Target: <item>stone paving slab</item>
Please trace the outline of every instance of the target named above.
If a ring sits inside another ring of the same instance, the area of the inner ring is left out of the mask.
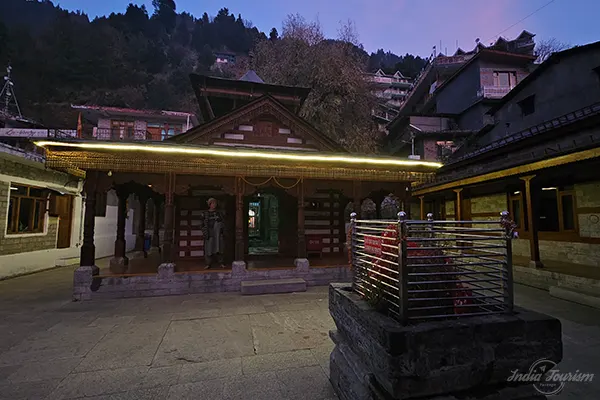
[[[311,287],[307,292],[246,297],[236,293],[222,293],[135,299],[102,300],[74,303],[70,301],[72,285],[72,268],[67,267],[0,282],[0,400],[85,399],[89,400],[272,399],[330,400],[336,398],[328,380],[330,355],[333,345],[327,334],[334,326],[328,310],[327,287]],[[546,292],[517,285],[516,301],[519,305],[558,317],[562,320],[564,336],[564,359],[561,370],[595,372],[600,377],[600,311],[551,298]],[[557,399],[600,399],[600,387],[595,380],[592,385],[571,382]]]

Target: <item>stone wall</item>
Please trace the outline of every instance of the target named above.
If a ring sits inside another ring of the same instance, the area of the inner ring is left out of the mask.
[[[201,293],[224,292],[237,292],[241,290],[241,281],[248,281],[275,279],[300,278],[305,280],[308,286],[326,285],[332,282],[350,282],[352,273],[347,265],[310,268],[308,260],[296,260],[296,267],[276,269],[247,269],[245,262],[234,262],[231,271],[216,271],[175,273],[175,264],[163,264],[159,266],[157,274],[150,275],[126,276],[97,276],[97,270],[92,267],[81,267],[75,270],[73,299],[77,301],[104,298],[144,297]]]
[[[414,201],[409,203],[410,211],[410,218],[413,219],[420,219],[420,203],[418,202],[414,202]]]
[[[470,198],[471,208],[471,220],[500,220],[500,213],[508,209],[507,198],[505,193]]]
[[[455,201],[453,200],[446,200],[445,205],[446,220],[450,220],[451,221],[456,219],[456,217],[455,212],[456,214],[455,205]]]
[[[568,241],[561,241],[539,240],[540,254],[540,258],[542,262],[547,261],[562,261],[568,263],[600,267],[600,244]],[[513,255],[517,256],[530,257],[529,239],[518,239],[513,242]]]
[[[578,218],[579,234],[581,237],[594,238],[600,238],[600,181],[581,184],[576,184],[574,187],[575,190],[576,204],[578,211]],[[600,247],[598,249],[596,254],[600,254]]]

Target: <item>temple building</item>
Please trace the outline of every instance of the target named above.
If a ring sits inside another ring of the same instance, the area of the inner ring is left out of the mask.
[[[92,298],[95,292],[111,285],[143,295],[134,283],[144,279],[147,295],[185,293],[197,291],[244,290],[244,281],[285,276],[300,285],[323,284],[348,276],[348,257],[344,247],[347,222],[353,209],[369,217],[381,214],[383,203],[392,199],[399,211],[411,197],[411,184],[430,182],[439,163],[386,157],[370,157],[348,153],[333,140],[297,115],[311,89],[266,84],[251,70],[238,81],[192,74],[191,79],[201,110],[204,123],[162,142],[132,140],[106,141],[68,138],[36,142],[46,150],[47,166],[85,178],[85,217],[80,266],[76,273],[76,299]],[[93,209],[98,194],[111,189],[116,191],[119,209],[114,255],[108,269],[96,269]],[[140,205],[140,220],[136,228],[135,257],[127,254],[124,230],[128,197],[133,192]],[[142,239],[149,219],[153,219],[155,228],[148,252]],[[216,270],[208,269],[206,255],[221,255]],[[134,280],[113,283],[122,277],[140,275]],[[149,214],[146,208],[150,205],[163,213]],[[165,230],[161,238],[157,229],[161,224]],[[159,285],[169,281],[169,289]]]

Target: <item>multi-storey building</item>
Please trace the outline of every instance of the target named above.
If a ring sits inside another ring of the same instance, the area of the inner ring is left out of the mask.
[[[386,131],[386,125],[394,119],[398,115],[398,111],[403,103],[409,91],[411,84],[411,80],[397,71],[392,75],[387,75],[380,69],[374,73],[365,74],[365,78],[370,84],[372,92],[378,100],[376,107],[372,111],[372,115],[377,122],[382,132]]]
[[[459,48],[453,56],[438,55],[430,60],[422,72],[416,79],[411,91],[400,108],[398,116],[388,125],[389,134],[387,143],[388,151],[396,155],[411,155],[426,159],[444,160],[453,151],[464,138],[482,129],[490,123],[490,117],[485,113],[531,72],[536,57],[533,54],[533,34],[523,31],[517,38],[511,41],[500,38],[488,48],[479,42],[471,52],[465,52]]]
[[[598,283],[591,278],[598,277],[600,246],[600,183],[597,173],[600,161],[600,41],[553,54],[525,78],[521,78],[518,70],[499,69],[496,64],[486,71],[488,87],[494,87],[496,71],[509,73],[503,84],[511,83],[510,78],[515,71],[518,84],[488,110],[489,124],[469,137],[438,172],[436,182],[415,188],[412,193],[420,200],[414,203],[413,216],[432,212],[441,218],[463,220],[484,220],[497,217],[500,210],[509,210],[516,223],[519,236],[512,244],[515,265],[530,266],[536,268],[515,268],[515,275],[519,281],[546,289],[558,296],[575,299],[573,292],[588,292],[599,296]],[[563,274],[577,277],[563,278]]]
[[[73,105],[72,108],[80,111],[84,119],[94,125],[91,130],[85,128],[82,135],[103,140],[143,140],[160,141],[184,132],[198,124],[198,120],[194,114],[183,112],[156,110],[144,110],[112,107],[81,105]]]

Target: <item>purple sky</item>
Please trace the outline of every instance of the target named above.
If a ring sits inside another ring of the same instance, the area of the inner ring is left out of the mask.
[[[455,52],[457,40],[460,47],[469,50],[474,47],[476,37],[486,44],[497,37],[499,33],[509,39],[514,38],[524,29],[537,34],[537,39],[554,37],[570,44],[584,44],[600,40],[600,25],[597,20],[600,13],[600,1],[596,0],[389,0],[308,0],[301,1],[242,0],[176,0],[178,11],[187,11],[199,18],[204,11],[213,17],[220,8],[224,7],[250,21],[261,30],[267,32],[274,26],[280,31],[282,21],[288,14],[298,13],[311,20],[318,18],[327,36],[335,38],[340,21],[352,20],[356,25],[360,39],[368,52],[383,48],[398,54],[410,53],[428,57],[434,44],[451,53]],[[54,0],[55,4],[71,10],[82,10],[91,17],[124,11],[128,3],[145,4],[152,13],[151,0],[93,0]],[[518,22],[546,4],[549,4],[523,21]]]

